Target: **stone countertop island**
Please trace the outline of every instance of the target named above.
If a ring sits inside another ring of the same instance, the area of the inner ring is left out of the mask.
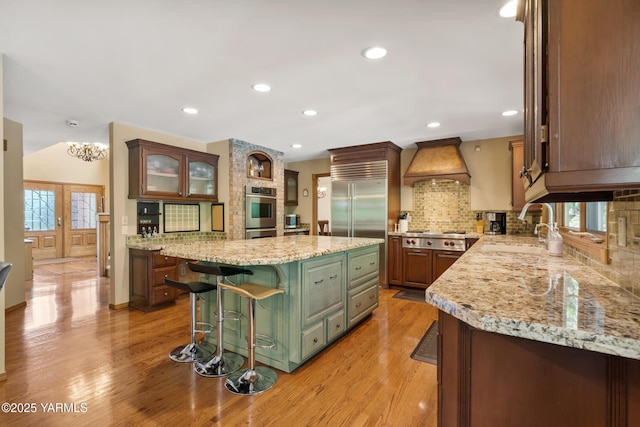
[[[439,425],[640,425],[640,299],[598,273],[567,255],[560,257],[550,256],[535,238],[503,236],[485,236],[425,291],[426,301],[439,309],[439,331],[438,368],[442,374],[439,379]]]
[[[162,255],[194,260],[206,263],[237,266],[249,269],[254,274],[229,277],[233,283],[253,282],[260,285],[282,289],[284,293],[262,300],[256,309],[256,332],[273,338],[277,346],[273,349],[256,348],[256,361],[287,372],[291,372],[362,321],[378,307],[378,292],[380,264],[380,245],[385,240],[379,239],[294,235],[290,236],[256,239],[164,244],[160,249]],[[243,316],[240,322],[228,320],[224,324],[224,349],[247,356],[247,302],[234,293],[226,292],[223,298],[224,309],[240,312]],[[211,291],[201,303],[201,322],[215,323],[216,293]],[[214,345],[216,333],[206,335],[205,339]],[[203,275],[202,279],[215,284],[215,278]]]
[[[272,238],[231,240],[221,240],[209,242],[193,242],[161,245],[160,249],[163,255],[239,266],[264,265],[282,264],[321,256],[367,246],[384,243],[384,239],[336,237],[330,236],[318,236],[295,235]]]

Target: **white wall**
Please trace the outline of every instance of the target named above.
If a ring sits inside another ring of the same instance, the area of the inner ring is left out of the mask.
[[[302,223],[311,223],[313,218],[312,183],[312,176],[318,174],[326,174],[330,173],[330,157],[306,161],[294,162],[286,164],[286,169],[294,170],[299,172],[298,181],[298,206],[291,211],[285,209],[285,213],[294,213],[300,215]],[[303,190],[308,189],[308,196],[303,198]],[[317,219],[322,219],[319,215]]]
[[[3,309],[0,312],[0,380],[6,380],[5,351],[5,310]],[[0,52],[0,117],[4,117],[3,104],[3,56]],[[4,191],[3,186],[0,185],[0,224],[4,225]],[[4,227],[0,225],[0,260],[3,260],[5,255],[4,250],[5,237],[4,236]],[[4,151],[0,149],[0,176],[4,176]],[[5,307],[5,293],[4,289],[0,293],[0,309]],[[0,135],[4,135],[4,120],[0,122]]]
[[[320,177],[318,180],[318,187],[327,187],[325,198],[318,198],[317,211],[317,220],[329,220],[329,231],[331,231],[331,196],[332,192],[331,181],[331,176],[327,177]]]
[[[23,171],[23,128],[20,123],[4,118],[3,122],[4,128],[3,132],[4,138],[7,142],[7,149],[4,153],[4,201],[5,205],[4,220],[4,237],[5,255],[4,260],[13,264],[12,269],[4,289],[5,297],[4,309],[17,306],[25,302],[25,272],[24,229],[24,193],[22,181]]]

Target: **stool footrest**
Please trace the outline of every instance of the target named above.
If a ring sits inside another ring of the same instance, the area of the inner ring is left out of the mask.
[[[275,339],[270,336],[256,333],[255,336],[254,348],[258,348],[271,349],[276,348],[276,344]],[[263,343],[258,344],[258,341],[262,341]]]

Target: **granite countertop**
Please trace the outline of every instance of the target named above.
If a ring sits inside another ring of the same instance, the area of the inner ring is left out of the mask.
[[[293,235],[280,237],[240,240],[223,240],[207,242],[175,243],[167,243],[160,248],[163,255],[239,266],[283,264],[358,248],[384,243],[384,239],[339,237],[328,236]]]
[[[426,290],[426,301],[440,309],[477,329],[565,346],[578,348],[640,360],[640,299],[598,273],[567,255],[560,257],[549,256],[536,238],[507,236],[485,236],[469,250]]]

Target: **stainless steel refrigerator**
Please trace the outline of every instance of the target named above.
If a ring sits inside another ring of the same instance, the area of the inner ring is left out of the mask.
[[[332,236],[379,238],[386,241],[388,226],[388,210],[387,161],[375,161],[371,162],[331,165],[331,196],[331,228]],[[380,248],[380,284],[386,284],[386,244],[382,244]]]

